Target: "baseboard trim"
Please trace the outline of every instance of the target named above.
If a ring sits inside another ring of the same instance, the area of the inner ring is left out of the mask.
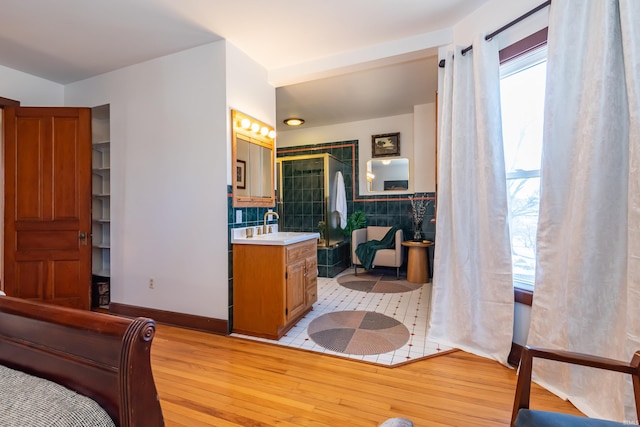
[[[516,369],[519,365],[523,349],[523,346],[512,342],[511,350],[509,355],[508,358],[508,363],[512,366],[516,367]]]
[[[159,323],[190,329],[224,335],[228,335],[228,321],[224,320],[188,314],[174,312],[150,308],[110,302],[109,307],[109,313],[130,317],[148,317]]]

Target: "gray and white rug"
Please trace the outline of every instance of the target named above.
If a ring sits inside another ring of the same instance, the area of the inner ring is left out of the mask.
[[[382,274],[371,271],[372,272],[360,273],[356,276],[355,274],[345,274],[337,278],[338,283],[344,287],[358,291],[376,293],[397,293],[414,291],[421,288],[422,284],[411,283],[402,278],[398,279],[395,275]]]
[[[410,333],[405,325],[393,318],[377,312],[361,311],[340,311],[325,314],[311,321],[308,327],[309,337],[317,344],[332,351],[349,354],[366,355],[386,353],[399,349],[409,341]]]

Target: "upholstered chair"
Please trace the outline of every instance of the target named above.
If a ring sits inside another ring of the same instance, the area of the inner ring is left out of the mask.
[[[395,267],[398,279],[401,266],[403,262],[402,249],[403,233],[401,229],[396,231],[395,240],[395,247],[391,249],[381,249],[377,251],[373,262],[373,266],[388,267]],[[352,231],[352,261],[355,273],[357,276],[357,267],[362,266],[362,262],[358,258],[356,251],[358,245],[371,240],[382,240],[385,235],[391,228],[390,226],[368,226],[368,227]]]

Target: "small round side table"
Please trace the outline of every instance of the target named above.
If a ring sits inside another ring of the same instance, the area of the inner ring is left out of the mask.
[[[402,245],[408,248],[407,275],[407,281],[414,283],[425,283],[429,281],[429,273],[430,267],[428,247],[435,245],[432,241],[424,240],[422,241],[406,241],[402,242]]]

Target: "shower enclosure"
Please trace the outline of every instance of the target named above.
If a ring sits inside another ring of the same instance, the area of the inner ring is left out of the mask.
[[[279,229],[283,231],[312,231],[320,233],[319,247],[335,247],[345,239],[340,227],[340,212],[347,216],[345,199],[340,196],[346,193],[344,189],[343,175],[346,170],[346,165],[329,153],[320,154],[280,157],[276,159],[277,169],[277,208],[279,215]]]

